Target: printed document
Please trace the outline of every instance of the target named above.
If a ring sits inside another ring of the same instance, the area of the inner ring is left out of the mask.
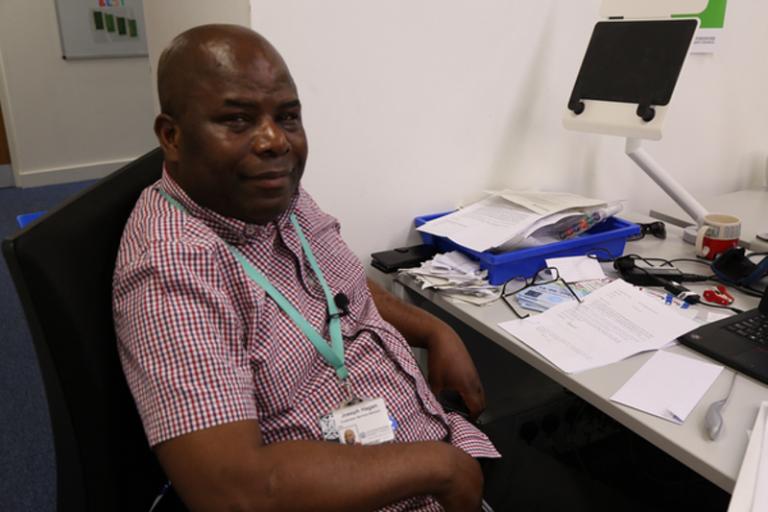
[[[571,301],[558,305],[539,315],[522,320],[514,320],[498,324],[503,328],[568,374],[610,364],[641,352],[658,349],[697,327],[697,323],[677,313],[659,301],[622,280],[618,279],[587,296],[582,303]]]
[[[511,239],[521,238],[525,229],[536,221],[541,216],[523,208],[515,205],[500,197],[491,196],[455,212],[433,220],[416,229],[433,235],[446,237],[464,247],[480,252],[499,245]]]
[[[605,201],[585,197],[571,193],[553,192],[517,191],[506,189],[492,193],[503,197],[509,201],[524,207],[538,214],[549,214],[577,208],[592,207],[606,205]]]
[[[611,397],[611,400],[654,415],[681,425],[722,371],[724,367],[689,357],[659,350]]]

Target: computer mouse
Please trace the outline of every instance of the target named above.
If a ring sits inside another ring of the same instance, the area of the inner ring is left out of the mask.
[[[716,440],[722,429],[724,421],[723,419],[721,410],[725,404],[725,399],[711,403],[705,415],[705,420],[704,418],[706,432],[711,440]]]

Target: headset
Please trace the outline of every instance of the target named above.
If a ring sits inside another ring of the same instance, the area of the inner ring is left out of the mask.
[[[711,265],[712,270],[719,280],[731,284],[748,287],[756,283],[765,276],[768,275],[768,257],[763,253],[753,253],[747,257],[745,249],[740,247],[726,250],[715,258]],[[760,255],[764,256],[757,264],[749,258]]]

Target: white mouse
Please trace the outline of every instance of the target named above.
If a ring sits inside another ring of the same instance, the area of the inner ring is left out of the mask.
[[[724,422],[721,411],[727,400],[723,399],[712,403],[709,407],[705,415],[704,421],[706,430],[711,440],[716,440],[722,429]]]

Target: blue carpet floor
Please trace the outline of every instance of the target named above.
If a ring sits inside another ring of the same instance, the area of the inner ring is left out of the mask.
[[[55,510],[55,468],[49,416],[40,374],[26,322],[4,260],[0,264],[0,510],[6,512],[50,512]],[[70,184],[24,189],[10,188],[0,189],[0,238],[5,238],[17,230],[16,215],[20,214],[52,209],[94,182],[80,182]]]

